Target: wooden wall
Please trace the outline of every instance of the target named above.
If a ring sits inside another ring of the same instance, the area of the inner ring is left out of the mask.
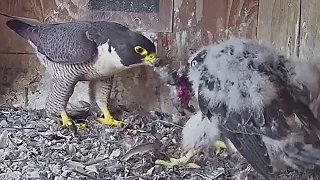
[[[256,38],[258,21],[258,15],[268,14],[270,10],[260,6],[270,6],[269,0],[261,0],[263,4],[259,6],[258,0],[173,0],[173,32],[160,32],[156,33],[157,37],[158,50],[161,55],[167,57],[170,64],[175,67],[185,64],[187,59],[188,49],[195,49],[207,44],[220,41],[225,39],[231,35],[252,38]],[[6,79],[0,81],[1,97],[0,101],[5,102],[10,102],[23,101],[23,93],[25,87],[30,87],[31,94],[42,90],[39,85],[38,81],[42,78],[44,71],[43,67],[39,63],[33,55],[27,55],[7,54],[10,53],[28,53],[32,52],[30,47],[20,38],[5,27],[5,22],[8,18],[0,16],[0,34],[3,38],[3,42],[0,46],[1,70],[0,75]],[[143,67],[119,74],[115,82],[115,90],[114,97],[121,102],[133,107],[138,105],[147,110],[155,108],[160,108],[168,112],[172,110],[170,101],[168,99],[168,90],[156,79],[155,75],[151,69],[147,67]],[[32,0],[27,2],[24,0],[0,0],[0,11],[9,14],[34,18],[44,21],[64,21],[79,18],[78,10],[87,0]],[[268,31],[263,32],[259,27],[261,36],[268,40],[277,39],[275,35],[270,35]],[[286,8],[287,18],[295,19],[289,12],[298,5],[294,4]],[[280,14],[276,14],[270,19],[259,19],[259,22],[263,22],[267,27],[272,20]],[[285,29],[294,35],[290,30],[290,23]],[[279,32],[284,27],[277,27]],[[278,5],[273,3],[274,9]],[[5,84],[9,88],[2,88]],[[15,96],[14,101],[10,95]],[[287,6],[287,4],[283,3],[281,5]]]
[[[23,40],[18,36],[13,34],[5,25],[5,23],[9,18],[4,17],[0,15],[0,35],[1,39],[0,50],[0,93],[0,100],[1,104],[10,104],[15,103],[22,100],[24,96],[24,87],[28,86],[31,89],[36,90],[37,84],[40,80],[44,69],[41,66],[34,55],[29,53],[34,53],[32,48],[28,44],[27,42]],[[41,3],[37,0],[23,1],[25,0],[2,0],[0,3],[0,12],[14,15],[19,16],[24,16],[40,20],[43,20],[43,16],[41,8]]]
[[[320,47],[320,22],[319,9],[320,1],[314,0],[260,0],[257,37],[258,38],[271,43],[279,50],[285,54],[295,56],[304,59],[317,57],[319,56],[318,52]]]

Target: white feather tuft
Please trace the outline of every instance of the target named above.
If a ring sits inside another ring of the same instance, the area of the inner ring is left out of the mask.
[[[309,107],[317,118],[320,118],[320,63],[318,59],[318,58],[303,59],[299,59],[295,58],[296,59],[291,59],[286,63],[286,67],[288,71],[290,83],[295,86],[301,90],[305,93],[310,93],[308,94],[303,94],[308,96],[309,97],[304,97],[300,100],[305,103],[309,105]],[[304,100],[308,99],[308,101],[307,102]]]
[[[303,84],[312,94],[319,94],[320,88],[320,63],[318,60],[314,59],[305,60],[303,59],[290,59],[290,61],[286,64],[287,68],[289,71],[290,79],[292,84],[300,88]]]
[[[184,149],[197,149],[210,146],[213,146],[213,142],[219,139],[220,135],[220,132],[218,128],[218,121],[217,117],[212,117],[212,121],[211,121],[207,118],[202,118],[202,114],[199,110],[196,114],[192,115],[188,121],[185,125],[183,131],[182,130],[183,140],[182,145]]]

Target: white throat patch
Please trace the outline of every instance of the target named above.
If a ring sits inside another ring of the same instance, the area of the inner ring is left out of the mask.
[[[128,68],[122,64],[121,64],[120,60],[121,60],[119,56],[115,50],[116,49],[111,46],[110,48],[108,42],[105,43],[100,46],[98,46],[98,55],[96,61],[93,65],[93,66],[100,75],[102,75],[107,76],[112,75]],[[111,50],[111,52],[108,51]]]

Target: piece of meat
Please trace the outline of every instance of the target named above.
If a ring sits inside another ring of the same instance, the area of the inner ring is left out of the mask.
[[[189,107],[189,103],[193,95],[192,86],[187,76],[187,71],[185,67],[181,67],[178,71],[174,70],[171,70],[168,65],[164,66],[161,66],[155,67],[155,72],[157,72],[161,80],[165,82],[169,86],[170,90],[170,94],[173,104],[180,114],[180,115],[185,116],[185,110],[187,110],[191,113],[194,113],[195,111],[194,107],[191,104]]]

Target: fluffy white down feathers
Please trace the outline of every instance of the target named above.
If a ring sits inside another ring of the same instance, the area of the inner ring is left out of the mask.
[[[218,129],[218,121],[216,120],[211,121],[206,117],[202,117],[202,113],[203,112],[199,111],[198,112],[190,117],[188,121],[185,125],[183,131],[182,130],[183,140],[182,145],[184,149],[199,149],[214,145],[212,144],[217,140],[220,136],[220,132]]]
[[[252,42],[248,42],[248,40],[233,38],[218,44],[203,47],[188,60],[190,61],[200,52],[205,48],[208,54],[204,60],[203,65],[207,67],[209,73],[219,78],[220,86],[221,90],[214,93],[204,90],[201,92],[207,94],[211,94],[211,99],[210,104],[213,106],[220,102],[225,102],[230,110],[240,112],[244,109],[250,109],[255,110],[258,112],[276,96],[276,90],[271,82],[269,81],[267,76],[263,76],[254,71],[250,71],[247,67],[250,62],[247,58],[242,61],[234,61],[234,59],[245,51],[245,48],[252,52],[253,51],[257,52],[258,58],[257,56],[258,61],[254,61],[255,65],[260,64],[259,59],[264,60],[268,59],[273,61],[278,55],[270,48],[266,46],[257,46]],[[200,76],[200,71],[190,68],[190,80],[194,82],[193,85],[195,92],[198,92],[198,84]],[[232,46],[234,51],[230,54],[222,53],[228,46]],[[227,82],[230,81],[237,83],[231,87]],[[241,92],[245,92],[250,93],[245,97],[242,96]]]

